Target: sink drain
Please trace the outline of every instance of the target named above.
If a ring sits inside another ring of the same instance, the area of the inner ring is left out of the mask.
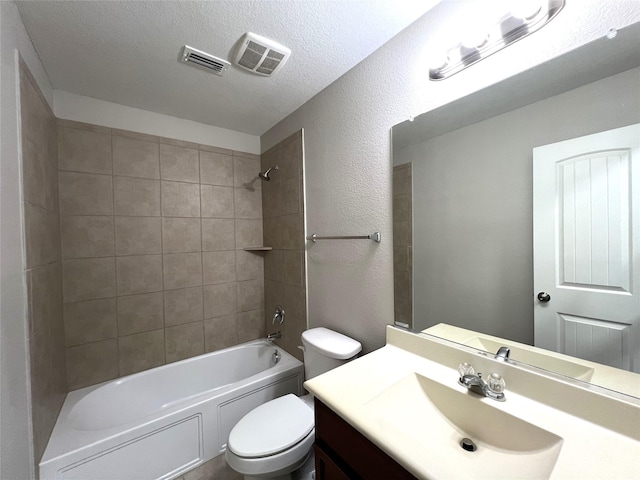
[[[477,450],[477,446],[475,444],[471,439],[467,438],[463,438],[460,442],[460,446],[465,450],[468,451],[473,452]]]

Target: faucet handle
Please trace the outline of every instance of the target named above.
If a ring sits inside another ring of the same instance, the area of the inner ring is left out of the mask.
[[[496,373],[492,373],[489,377],[487,383],[489,389],[493,392],[499,394],[504,392],[506,385],[505,381],[500,374]]]
[[[462,378],[466,375],[474,375],[475,373],[473,366],[466,362],[463,363],[462,363],[458,366],[458,370],[460,377],[461,378]]]

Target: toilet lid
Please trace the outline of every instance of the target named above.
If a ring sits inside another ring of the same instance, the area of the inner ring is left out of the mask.
[[[234,427],[230,433],[227,446],[235,454],[241,457],[262,457],[275,454],[285,450],[298,443],[308,435],[314,427],[314,413],[306,404],[293,394],[288,394],[261,405],[244,416]]]

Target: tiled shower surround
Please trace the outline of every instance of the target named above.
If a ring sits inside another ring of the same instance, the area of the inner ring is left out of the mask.
[[[410,328],[413,324],[412,319],[412,164],[409,163],[393,167],[393,237],[394,246],[393,250],[394,268],[394,321],[407,324]]]
[[[61,259],[59,227],[57,171],[56,120],[26,66],[20,61],[20,87],[22,154],[23,199],[25,230],[26,271],[28,316],[28,334],[33,445],[35,458],[39,460],[44,450],[67,391],[65,374],[64,329],[62,316]]]
[[[72,390],[265,336],[267,332],[282,330],[280,346],[301,359],[300,336],[307,324],[304,243],[303,160],[302,131],[297,132],[261,156],[64,120],[56,120],[25,64],[21,64],[22,166],[28,308],[32,422],[35,462],[40,459],[67,392]],[[184,475],[184,479],[205,477],[240,478],[224,463],[224,457],[219,457]],[[286,324],[271,326],[275,304],[286,309]],[[261,182],[256,173],[272,165],[279,165],[270,182]],[[245,247],[273,246],[273,251],[245,251]]]
[[[262,183],[257,176],[261,166],[259,156],[179,141],[73,122],[58,121],[58,141],[60,212],[67,375],[70,390],[212,351],[265,335],[264,322],[263,254],[244,251],[245,247],[262,246]]]
[[[303,149],[303,131],[299,130],[261,155],[262,170],[278,165],[279,170],[270,174],[271,180],[263,184],[262,189],[265,245],[271,246],[273,250],[266,253],[264,269],[265,289],[265,319],[267,332],[281,331],[284,335],[277,343],[291,354],[302,360],[302,351],[296,347],[302,344],[300,338],[307,325],[304,222]],[[286,311],[284,325],[272,324],[275,307],[280,303]]]

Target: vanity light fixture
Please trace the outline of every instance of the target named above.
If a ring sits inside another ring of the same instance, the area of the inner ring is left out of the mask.
[[[455,74],[522,38],[538,30],[548,23],[564,6],[566,0],[511,0],[510,9],[498,14],[494,19],[494,23],[490,23],[485,30],[479,29],[473,29],[462,39],[457,43],[444,51],[435,65],[430,65],[429,76],[430,80],[442,80]]]

